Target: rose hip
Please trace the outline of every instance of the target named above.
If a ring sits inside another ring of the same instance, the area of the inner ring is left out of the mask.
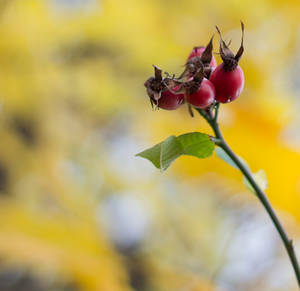
[[[176,81],[169,77],[163,78],[162,75],[162,70],[155,66],[154,67],[154,77],[148,78],[144,84],[146,88],[149,97],[153,109],[154,106],[164,109],[169,110],[174,110],[178,108],[182,104],[184,100],[184,96],[182,92],[178,92],[181,88],[181,82]]]
[[[222,103],[227,103],[232,101],[236,99],[241,93],[244,87],[244,75],[242,70],[238,63],[242,55],[244,50],[243,46],[244,28],[243,22],[241,23],[242,31],[242,36],[241,45],[236,55],[231,51],[223,40],[220,31],[217,26],[217,30],[220,36],[220,53],[223,63],[218,66],[212,73],[210,77],[210,81],[214,84],[216,91],[216,100]]]
[[[228,71],[224,70],[224,62],[217,67],[211,75],[210,80],[214,85],[216,90],[216,100],[222,103],[227,103],[232,101],[236,99],[241,93],[244,87],[244,75],[242,69],[238,65],[234,70]]]
[[[184,99],[184,95],[182,94],[175,94],[170,91],[165,91],[161,93],[161,97],[160,98],[157,102],[158,102],[157,105],[158,107],[166,110],[174,110],[176,109],[183,103]]]
[[[208,107],[214,102],[215,98],[215,94],[216,94],[214,86],[210,81],[204,78],[201,83],[200,87],[199,88],[196,92],[188,94],[186,94],[186,99],[188,103],[198,108],[204,109]]]

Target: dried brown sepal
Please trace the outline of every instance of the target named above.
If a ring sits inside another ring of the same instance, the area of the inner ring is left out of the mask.
[[[210,67],[205,67],[204,70],[204,77],[207,79],[209,79],[212,72],[212,67],[208,66]]]
[[[163,77],[162,76],[162,70],[161,69],[154,65],[153,64],[155,74],[155,78],[158,80],[162,81]]]
[[[177,79],[175,79],[175,77],[170,78],[168,77],[169,78],[164,78],[163,83],[167,89],[172,90],[176,87],[180,87],[183,83],[183,82]],[[177,93],[177,90],[176,91]]]
[[[185,93],[185,90],[183,86],[184,84],[184,82],[177,80],[176,80],[173,78],[165,78],[163,81],[163,82],[165,86],[165,90],[167,90],[171,92],[176,95],[179,95]],[[176,89],[176,90],[173,89],[177,88]]]
[[[188,111],[191,117],[194,117],[194,115],[192,107],[188,102],[187,106],[188,104]]]
[[[182,86],[184,82],[178,78],[175,77],[175,74],[172,75],[172,76],[167,72],[165,72],[166,78],[163,79],[163,84],[165,85],[166,89],[173,93],[173,94],[178,95],[183,93],[182,88]],[[176,90],[173,89],[177,88],[176,89]]]
[[[224,64],[224,70],[226,71],[230,71],[234,70],[237,66],[239,61],[243,54],[244,50],[243,44],[244,34],[244,26],[243,22],[241,22],[242,34],[241,44],[236,56],[229,48],[230,41],[227,45],[223,39],[220,31],[217,25],[216,27],[217,31],[220,37],[220,47],[219,52]]]
[[[198,91],[199,88],[201,84],[204,77],[204,66],[202,65],[194,75],[193,78],[192,78],[186,82],[183,83],[183,86],[182,86],[185,92],[185,94],[192,94]]]
[[[198,72],[199,68],[203,67],[204,66],[202,61],[200,57],[196,56],[187,61],[189,62],[187,62],[185,65],[185,69],[183,73],[178,77],[178,80],[184,79],[188,79],[193,76]]]
[[[201,83],[204,77],[204,66],[202,65],[194,75],[193,77],[193,81]]]
[[[210,66],[211,61],[213,56],[213,40],[214,36],[212,36],[209,42],[205,48],[205,50],[203,52],[201,56],[201,60],[204,66]]]
[[[201,57],[197,56],[193,57],[194,58],[189,59],[185,65],[185,69],[183,73],[179,76],[178,80],[187,79],[194,76],[198,71],[204,67],[204,77],[209,78],[211,72],[211,68],[210,65],[213,55],[213,36],[210,40],[202,54]],[[194,47],[195,53],[196,53],[199,48],[205,48],[202,46],[198,46],[200,47]]]
[[[236,55],[235,56],[236,61],[238,62],[242,56],[244,51],[244,43],[243,45],[244,41],[244,24],[241,20],[241,27],[242,33],[241,44],[239,49]]]
[[[147,93],[150,99],[157,105],[157,101],[161,98],[161,93],[163,90],[165,86],[163,82],[162,74],[162,70],[155,66],[153,66],[155,71],[154,74],[156,76],[148,78],[144,84],[147,90]]]
[[[152,110],[153,108],[154,110],[154,104],[151,98],[149,98]]]

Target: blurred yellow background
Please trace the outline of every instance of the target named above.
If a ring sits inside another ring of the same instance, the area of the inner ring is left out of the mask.
[[[0,262],[0,291],[54,290],[103,291],[203,291],[297,290],[293,271],[276,232],[254,195],[245,189],[240,173],[214,156],[204,161],[184,156],[162,175],[148,162],[133,155],[172,135],[195,131],[211,132],[201,117],[190,118],[185,105],[176,111],[152,111],[143,83],[153,72],[152,63],[170,72],[180,72],[193,46],[206,44],[215,31],[215,24],[220,27],[226,40],[232,40],[232,48],[236,51],[240,42],[240,19],[245,23],[245,52],[240,64],[244,70],[246,82],[243,94],[236,101],[221,107],[220,123],[228,142],[236,152],[246,160],[254,171],[265,169],[268,179],[267,194],[291,237],[300,257],[300,78],[300,1],[254,0],[166,1],[150,0],[0,0]],[[215,36],[214,45],[217,53],[219,40]]]

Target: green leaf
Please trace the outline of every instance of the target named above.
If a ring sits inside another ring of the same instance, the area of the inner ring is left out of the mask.
[[[165,140],[161,145],[160,165],[161,169],[162,172],[166,170],[171,164],[174,161],[184,153],[183,148],[181,144],[175,136],[171,136]]]
[[[160,169],[160,157],[161,147],[161,143],[158,144],[144,151],[137,154],[135,155],[149,160],[149,161],[153,163],[153,164],[156,168]]]
[[[252,173],[252,175],[254,179],[258,185],[263,191],[267,189],[268,183],[265,171],[262,169],[255,173]],[[256,194],[255,190],[253,188],[246,178],[244,177],[243,176],[244,182],[244,183],[249,190]]]
[[[185,155],[189,155],[194,156],[200,158],[206,158],[212,155],[212,154],[214,150],[214,144],[211,140],[209,136],[206,134],[201,133],[197,132],[192,132],[194,133],[189,133],[181,135],[177,137],[178,141],[182,144],[183,150]]]
[[[213,152],[214,148],[214,143],[211,141],[209,136],[203,133],[193,132],[194,133],[189,133],[178,136],[179,137],[172,136],[168,138],[164,141],[136,155],[141,157],[147,159],[153,163],[155,167],[164,171],[170,166],[172,162],[182,155],[189,155],[194,156],[200,158],[205,158],[211,156]]]

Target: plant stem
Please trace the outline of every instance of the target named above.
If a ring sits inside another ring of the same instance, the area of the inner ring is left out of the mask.
[[[214,119],[209,119],[205,118],[212,128],[218,141],[217,145],[223,149],[232,160],[242,173],[253,188],[258,198],[267,212],[280,236],[283,243],[287,252],[295,273],[298,284],[300,290],[300,269],[296,254],[294,249],[292,240],[288,237],[284,229],[276,215],[273,209],[264,192],[260,188],[254,179],[250,171],[243,164],[238,157],[227,144],[220,130],[217,120],[219,105],[217,105]],[[203,117],[201,110],[197,110]]]

